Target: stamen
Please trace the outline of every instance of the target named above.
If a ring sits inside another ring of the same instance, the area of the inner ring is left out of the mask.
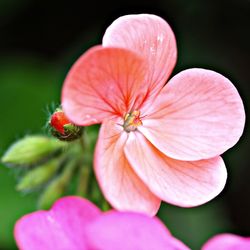
[[[142,122],[140,118],[140,111],[135,110],[135,111],[130,112],[125,115],[124,118],[124,122],[123,127],[126,132],[136,131],[134,130],[136,130],[138,126],[142,125]]]

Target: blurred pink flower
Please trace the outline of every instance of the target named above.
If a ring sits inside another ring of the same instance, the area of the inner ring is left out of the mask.
[[[210,239],[203,245],[202,250],[245,250],[249,250],[250,248],[250,237],[243,237],[236,235],[227,233],[225,234],[220,234],[215,236]]]
[[[152,218],[145,215],[131,212],[123,212],[111,211],[103,213],[93,204],[82,198],[72,196],[59,199],[54,205],[50,211],[38,211],[27,215],[21,218],[15,225],[15,237],[18,247],[22,250],[108,250],[151,250],[155,249],[160,250],[185,250],[190,249],[181,242],[172,236],[165,226],[156,218]]]
[[[123,16],[113,22],[104,35],[102,46],[97,46],[91,49],[81,56],[71,69],[64,83],[62,94],[62,106],[68,118],[76,124],[86,126],[102,122],[95,153],[94,168],[100,186],[106,199],[118,210],[128,210],[144,212],[153,215],[158,211],[161,200],[180,206],[189,207],[200,205],[210,200],[219,194],[224,187],[227,176],[226,168],[220,155],[235,144],[242,134],[245,121],[245,115],[242,101],[236,89],[228,79],[216,72],[209,70],[195,68],[182,71],[167,82],[176,62],[177,53],[175,37],[169,25],[163,19],[154,15],[143,14]]]

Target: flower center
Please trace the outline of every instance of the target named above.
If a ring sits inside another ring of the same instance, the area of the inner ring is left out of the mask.
[[[124,118],[124,122],[123,127],[126,132],[136,131],[134,130],[136,130],[138,126],[142,125],[142,122],[140,118],[140,111],[135,110],[135,111],[130,112],[125,114]]]

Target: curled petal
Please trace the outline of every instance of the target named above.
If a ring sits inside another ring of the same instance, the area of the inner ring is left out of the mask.
[[[165,87],[147,112],[147,116],[143,122],[143,126],[139,128],[142,133],[161,151],[170,157],[181,160],[199,160],[213,157],[221,154],[234,145],[239,139],[243,132],[245,121],[245,114],[242,101],[236,89],[228,79],[221,75],[213,71],[201,69],[190,69],[181,72],[171,79]]]
[[[141,133],[137,132],[132,134],[126,142],[125,153],[131,165],[140,178],[145,182],[150,189],[156,196],[169,203],[184,207],[190,207],[200,205],[210,200],[219,194],[224,187],[227,175],[226,169],[223,161],[221,157],[216,157],[211,159],[196,161],[182,161],[173,159],[168,157],[155,148]]]
[[[67,117],[74,123],[78,125],[89,125],[102,122],[106,118],[116,115],[121,116],[132,109],[137,109],[141,104],[146,94],[146,89],[144,85],[144,78],[147,67],[145,61],[139,56],[129,50],[116,48],[105,48],[97,46],[84,53],[73,66],[67,76],[62,91],[62,105]]]
[[[210,239],[203,245],[202,250],[212,250],[216,249],[223,250],[246,250],[250,249],[250,237],[243,237],[236,235],[227,233],[225,234],[220,234],[215,236]]]
[[[123,149],[125,143],[127,139],[128,133],[122,132],[122,128],[113,121],[112,120],[103,122],[101,127],[95,153],[94,169],[96,174],[97,179],[105,197],[115,209],[123,211],[134,211],[143,212],[151,215],[155,215],[159,208],[160,204],[160,200],[154,195],[150,191],[134,172],[127,160],[124,154]]]
[[[156,218],[151,218],[145,215],[136,213],[127,213],[129,212],[120,213],[112,210],[96,220],[86,228],[86,234],[88,237],[89,245],[90,249],[97,249],[108,250],[112,249],[127,250],[132,250],[136,249],[141,250],[155,250],[153,249],[162,250],[188,250],[188,248],[181,242],[173,237],[162,223]]]
[[[32,213],[23,217],[16,223],[14,232],[16,241],[19,248],[25,250],[53,250],[57,249],[64,250],[88,250],[85,240],[84,227],[94,219],[100,215],[99,209],[87,200],[77,197],[68,197],[60,199],[55,203],[50,211],[40,211]]]
[[[114,47],[120,47],[129,49],[141,55],[147,60],[149,67],[147,74],[147,82],[148,92],[151,96],[158,93],[169,77],[176,63],[177,53],[176,43],[174,34],[169,25],[161,18],[157,16],[148,14],[141,14],[139,15],[129,15],[123,16],[114,21],[107,29],[103,38],[103,46]]]

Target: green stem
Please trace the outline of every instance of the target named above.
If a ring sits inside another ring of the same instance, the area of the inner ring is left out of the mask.
[[[71,179],[73,175],[75,170],[78,166],[78,161],[80,160],[76,158],[72,160],[69,160],[69,161],[64,168],[63,172],[62,173],[59,177],[64,183],[68,183]]]
[[[82,165],[81,167],[80,165],[79,174],[78,183],[76,195],[83,196],[83,197],[87,197],[87,192],[89,184],[89,180],[90,170],[88,167],[89,166]]]
[[[107,202],[103,196],[95,177],[93,170],[92,164],[93,150],[93,145],[97,139],[95,134],[92,133],[95,131],[92,131],[87,128],[83,130],[83,134],[81,138],[79,138],[79,142],[78,142],[81,147],[81,151],[80,149],[78,153],[82,153],[82,157],[80,161],[80,164],[78,172],[79,173],[77,189],[76,193],[77,195],[89,198],[92,201],[98,204],[102,209],[102,210],[106,211],[110,209],[110,205]]]
[[[107,211],[111,209],[111,207],[107,201],[103,198],[102,206],[102,210],[105,211]]]
[[[79,138],[80,145],[82,150],[81,154],[82,154],[81,160],[79,165],[79,169],[78,173],[79,173],[77,189],[76,194],[80,196],[87,197],[87,194],[90,183],[90,177],[92,170],[92,161],[88,155],[91,154],[90,149],[90,143],[89,143],[87,135],[86,130],[84,130],[82,135],[81,138]]]
[[[85,138],[84,138],[86,133],[84,129],[82,136],[79,138],[80,144],[84,153],[85,150]]]

